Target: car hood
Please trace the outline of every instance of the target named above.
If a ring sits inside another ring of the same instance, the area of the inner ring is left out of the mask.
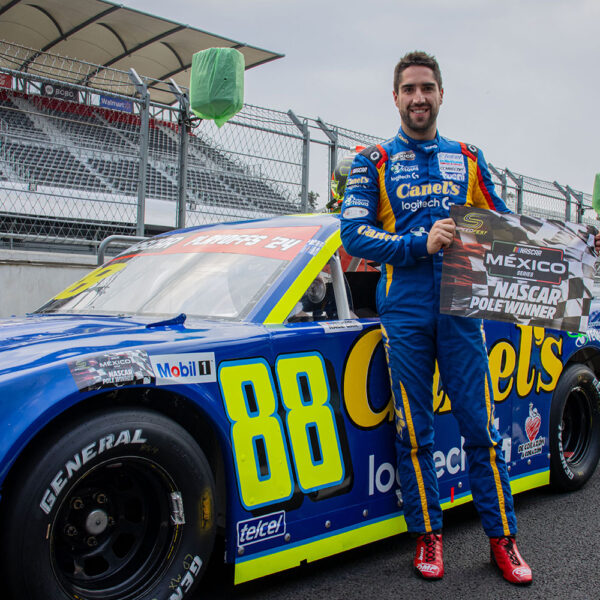
[[[165,320],[147,317],[120,317],[85,315],[38,315],[0,320],[0,377],[12,372],[92,354],[141,347],[149,351],[153,347],[162,352],[165,348],[176,347],[183,352],[211,348],[235,339],[245,340],[268,335],[263,326],[246,323],[215,322],[206,320],[186,319],[185,315]]]

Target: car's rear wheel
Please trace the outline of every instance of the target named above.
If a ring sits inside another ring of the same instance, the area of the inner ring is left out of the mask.
[[[2,538],[4,576],[13,597],[34,600],[62,600],[68,598],[115,600],[147,600],[186,596],[199,581],[212,550],[215,532],[214,485],[211,469],[201,448],[181,426],[157,413],[145,410],[117,409],[80,419],[52,435],[19,468],[19,474],[10,480],[3,503]]]
[[[554,393],[550,413],[551,482],[556,489],[567,491],[578,489],[591,477],[597,465],[600,454],[600,383],[591,369],[584,365],[574,363],[563,372]]]

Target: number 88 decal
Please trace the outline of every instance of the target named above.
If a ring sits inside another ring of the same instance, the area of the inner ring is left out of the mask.
[[[291,499],[294,487],[290,458],[287,451],[286,432],[288,436],[299,488],[305,493],[337,485],[344,480],[344,465],[334,413],[330,403],[330,388],[327,380],[323,358],[318,352],[282,355],[277,359],[275,369],[285,412],[285,424],[277,412],[276,390],[268,363],[263,358],[222,362],[219,368],[219,381],[227,415],[231,423],[231,436],[241,500],[247,510]]]

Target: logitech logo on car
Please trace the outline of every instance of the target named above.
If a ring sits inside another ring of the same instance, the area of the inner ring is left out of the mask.
[[[277,512],[237,522],[237,537],[238,547],[256,543],[281,536],[286,533],[286,528],[285,511],[279,511]]]
[[[157,385],[161,385],[215,382],[216,380],[215,358],[214,353],[185,353],[187,354],[161,355],[150,356],[150,360],[156,375],[156,381]]]

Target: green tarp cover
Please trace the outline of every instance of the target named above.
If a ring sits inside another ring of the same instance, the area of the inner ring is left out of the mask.
[[[595,175],[592,200],[592,205],[596,213],[600,216],[600,172]]]
[[[219,128],[241,110],[243,106],[245,64],[243,55],[237,50],[232,48],[210,48],[193,54],[190,82],[190,103],[193,113],[198,117],[215,121]]]

